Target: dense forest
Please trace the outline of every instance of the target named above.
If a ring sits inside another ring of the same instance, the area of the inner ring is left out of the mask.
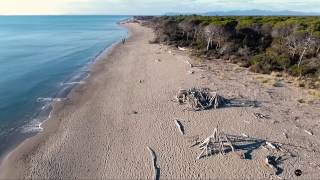
[[[194,49],[194,54],[205,57],[209,59],[211,58],[227,60],[245,67],[249,67],[252,71],[260,73],[269,73],[273,71],[284,72],[296,77],[312,79],[319,82],[320,76],[320,17],[274,17],[270,16],[264,17],[239,17],[195,16],[166,16],[150,18],[146,24],[153,27],[157,36],[153,43],[165,43],[171,45],[183,47],[189,47]]]

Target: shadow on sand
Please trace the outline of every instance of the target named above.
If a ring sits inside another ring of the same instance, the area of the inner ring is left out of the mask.
[[[226,99],[226,103],[224,107],[252,107],[257,108],[255,107],[260,107],[262,103],[258,101],[254,100],[249,100],[234,98],[230,99]]]

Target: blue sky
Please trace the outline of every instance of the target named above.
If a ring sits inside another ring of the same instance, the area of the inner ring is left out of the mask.
[[[140,14],[162,14],[168,12],[195,13],[213,11],[246,10],[248,9],[279,10],[287,10],[311,12],[320,12],[320,0],[0,0],[0,14],[133,14],[131,15]]]

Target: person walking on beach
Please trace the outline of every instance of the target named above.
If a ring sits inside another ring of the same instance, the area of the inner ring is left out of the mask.
[[[125,44],[126,40],[126,38],[123,38],[122,40],[122,44]]]

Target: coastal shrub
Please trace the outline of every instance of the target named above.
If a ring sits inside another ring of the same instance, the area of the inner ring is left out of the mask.
[[[301,75],[299,74],[304,75],[305,73],[307,68],[306,65],[301,65],[299,68],[298,65],[294,65],[290,67],[288,72],[289,72],[290,75],[298,77],[299,76]]]
[[[269,53],[262,53],[264,54],[259,54],[255,56],[253,56],[250,60],[250,64],[252,65],[251,70],[255,72],[262,73],[266,73],[264,74],[270,73],[273,71],[281,71],[285,70],[290,67],[291,63],[291,61],[289,57],[285,55],[276,56],[276,55]]]
[[[156,17],[152,19],[154,28],[159,41],[175,46],[188,46],[196,49],[196,55],[210,59],[216,58],[231,59],[230,57],[238,57],[232,58],[232,62],[248,67],[249,66],[252,71],[264,73],[269,73],[272,71],[285,71],[292,75],[297,76],[301,75],[316,78],[318,78],[320,73],[319,58],[320,60],[320,17],[294,17],[278,16],[254,17],[232,16],[228,17],[216,16],[201,16],[192,15],[188,16],[168,16]],[[309,36],[312,38],[310,46],[304,54],[300,68],[296,67],[302,52],[305,47],[305,43]]]
[[[195,43],[194,42],[193,47],[199,50],[204,49],[206,48],[207,44],[205,41],[199,41]]]
[[[300,67],[299,68],[297,64],[290,67],[289,72],[290,75],[297,76],[306,76],[313,77],[317,79],[319,78],[319,76],[320,64],[316,64],[312,62],[313,63],[309,62],[308,63],[304,63],[300,65]]]
[[[258,49],[260,41],[260,40],[263,36],[258,32],[253,29],[249,28],[243,28],[238,30],[238,39],[239,37],[242,41],[242,47],[246,47],[245,46],[252,48],[250,49]]]

